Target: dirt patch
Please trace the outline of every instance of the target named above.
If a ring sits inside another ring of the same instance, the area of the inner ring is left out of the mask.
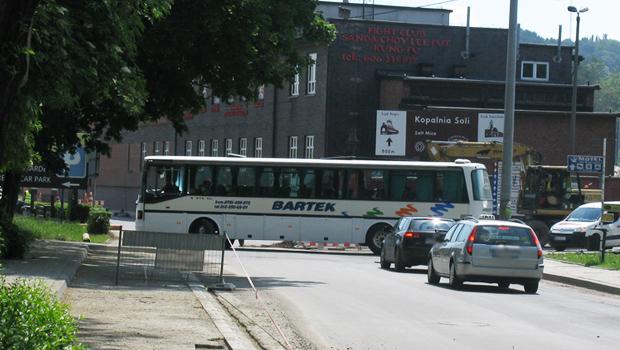
[[[72,315],[81,315],[79,339],[93,349],[194,349],[196,344],[207,344],[211,346],[223,343],[222,336],[182,278],[170,281],[146,280],[139,275],[132,279],[122,279],[117,287],[114,283],[116,258],[116,250],[112,247],[92,249],[65,293],[65,301],[71,305]]]

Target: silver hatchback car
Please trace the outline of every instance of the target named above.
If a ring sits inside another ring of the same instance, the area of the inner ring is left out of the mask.
[[[455,225],[447,232],[443,241],[439,242],[432,247],[429,254],[428,269],[428,283],[433,284],[439,283],[441,277],[448,278],[450,286],[459,289],[464,281],[498,283],[500,288],[508,288],[511,283],[523,285],[526,293],[536,293],[544,269],[542,248],[534,231],[527,225],[510,221],[469,219],[461,221]]]

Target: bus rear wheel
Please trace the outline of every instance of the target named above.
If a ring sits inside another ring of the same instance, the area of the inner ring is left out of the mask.
[[[366,243],[370,250],[376,255],[380,255],[382,243],[385,236],[385,228],[388,226],[379,224],[370,228],[367,234],[366,239]]]

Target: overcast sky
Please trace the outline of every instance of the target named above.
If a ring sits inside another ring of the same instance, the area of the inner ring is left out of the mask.
[[[588,7],[589,11],[581,14],[580,37],[601,36],[606,33],[610,39],[620,40],[620,0],[519,0],[518,22],[521,24],[521,28],[533,31],[546,38],[550,37],[557,38],[559,24],[563,27],[562,39],[575,37],[575,16],[566,10],[571,5],[581,8]],[[464,26],[466,22],[467,7],[471,6],[471,25],[478,27],[508,28],[510,0],[374,0],[374,4],[401,6],[419,6],[448,9],[453,11],[450,15],[450,25]],[[364,0],[348,0],[352,3],[362,3]],[[373,0],[366,0],[369,5]],[[424,5],[436,4],[431,6]]]

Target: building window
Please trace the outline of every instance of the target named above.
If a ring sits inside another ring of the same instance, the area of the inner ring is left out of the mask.
[[[307,94],[315,94],[316,92],[316,65],[317,55],[316,53],[312,53],[307,56],[313,61],[308,65],[308,69],[307,90]]]
[[[153,145],[154,153],[155,155],[159,155],[160,153],[160,143],[161,142],[157,141],[156,142],[155,141]]]
[[[211,156],[216,157],[219,155],[219,144],[218,139],[212,139],[211,142]]]
[[[192,156],[192,141],[190,140],[186,140],[185,145],[185,155],[188,156]]]
[[[239,154],[243,156],[247,156],[247,138],[240,138],[239,143]]]
[[[198,156],[205,156],[205,147],[206,143],[205,140],[199,140],[198,143]]]
[[[227,156],[231,153],[233,153],[232,139],[228,138],[229,139],[225,139],[225,156]]]
[[[297,148],[298,140],[297,136],[290,136],[289,139],[289,158],[297,158]]]
[[[260,137],[258,137],[254,139],[254,157],[258,158],[262,158],[263,154],[263,139]]]
[[[165,141],[164,144],[163,155],[169,155],[170,151],[170,143],[169,141]]]
[[[543,62],[523,61],[521,68],[521,80],[540,80],[547,81],[549,77],[548,76],[548,69],[549,65],[547,62]]]
[[[290,96],[299,96],[300,75],[298,71],[294,76],[290,86]]]
[[[305,158],[310,159],[314,158],[314,136],[312,135],[310,136],[306,136],[305,141]]]

